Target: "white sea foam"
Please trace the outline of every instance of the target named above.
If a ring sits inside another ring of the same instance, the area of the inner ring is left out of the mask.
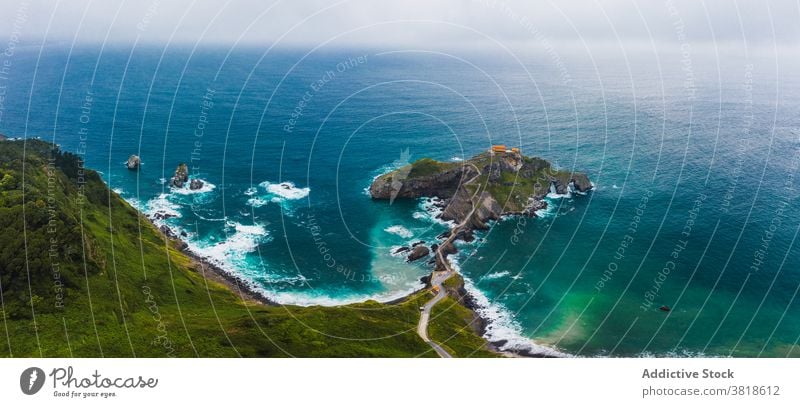
[[[169,200],[169,194],[163,193],[157,197],[150,200],[144,205],[144,212],[148,217],[152,218],[157,215],[167,216],[180,218],[182,216],[180,212],[181,206]]]
[[[424,287],[422,283],[418,283],[413,286],[392,291],[373,295],[367,294],[332,295],[328,294],[311,292],[290,292],[284,291],[276,292],[257,287],[253,287],[269,298],[281,304],[303,306],[313,306],[317,305],[326,306],[335,306],[346,305],[365,302],[369,300],[381,302],[388,302],[402,298],[415,292]]]
[[[384,229],[384,231],[389,233],[394,234],[403,238],[410,238],[414,236],[413,232],[401,225],[394,225]]]
[[[502,278],[510,275],[510,272],[506,270],[502,270],[504,271],[495,272],[487,274],[481,277],[481,280],[494,280]]]
[[[258,224],[252,225],[244,225],[237,222],[228,222],[228,225],[234,227],[234,230],[238,233],[243,233],[249,235],[262,236],[266,236],[267,232],[264,226]]]
[[[420,198],[418,206],[422,211],[416,212],[412,215],[415,219],[424,220],[440,224],[449,228],[455,227],[455,222],[442,220],[440,217],[443,211],[441,207],[443,202],[440,198],[432,197],[430,198]]]
[[[453,162],[459,162],[463,161],[463,158],[456,156],[453,157],[452,156],[450,160]]]
[[[308,196],[310,192],[310,188],[307,187],[303,188],[296,187],[294,183],[292,182],[270,183],[268,180],[259,184],[262,187],[272,196],[272,202],[280,202],[286,200],[295,200],[304,198]]]
[[[245,190],[244,194],[248,196],[252,196],[256,194],[257,192],[257,188],[255,187],[250,187],[246,190]]]
[[[648,351],[643,352],[636,355],[635,357],[646,358],[715,358],[720,358],[725,356],[717,355],[708,355],[701,351],[694,351],[683,348],[673,350],[662,353],[655,353]]]
[[[519,323],[515,321],[512,313],[502,305],[491,302],[474,284],[469,278],[464,276],[465,288],[473,298],[477,306],[476,312],[488,322],[484,336],[490,342],[506,341],[499,348],[503,351],[526,351],[532,353],[550,356],[565,357],[570,357],[571,355],[537,344],[522,334],[522,329]]]
[[[246,255],[256,250],[259,244],[268,240],[268,232],[263,225],[244,225],[240,223],[228,221],[226,224],[227,228],[234,230],[222,242],[208,244],[208,242],[198,241],[187,242],[190,250],[214,264],[227,270],[240,270],[245,264]]]
[[[140,200],[134,197],[127,197],[127,198],[123,196],[123,198],[127,203],[140,212],[145,213],[145,208],[140,201]]]
[[[572,188],[570,183],[567,188],[567,192],[564,194],[560,194],[556,192],[556,188],[555,185],[551,184],[549,192],[546,196],[547,198],[554,199],[561,199],[565,198],[568,199],[572,198]]]
[[[250,207],[258,208],[267,205],[270,201],[260,197],[254,197],[247,200],[247,205],[252,206]]]
[[[545,197],[545,202],[548,204],[544,208],[534,211],[534,214],[539,218],[543,219],[552,217],[556,215],[556,204],[554,203],[552,198]]]

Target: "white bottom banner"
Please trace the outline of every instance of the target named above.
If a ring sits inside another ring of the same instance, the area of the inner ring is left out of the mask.
[[[504,406],[589,403],[610,403],[614,405],[799,406],[798,385],[800,362],[786,359],[510,359],[488,360],[347,359],[11,359],[0,363],[0,391],[3,406],[37,405],[134,405],[196,402],[202,406],[258,403],[262,405],[408,406],[413,405]]]

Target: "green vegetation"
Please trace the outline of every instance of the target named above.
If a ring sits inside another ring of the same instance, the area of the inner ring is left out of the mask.
[[[460,274],[455,273],[441,284],[449,295],[435,305],[431,312],[431,324],[429,328],[429,337],[443,347],[453,356],[464,357],[495,357],[499,355],[488,350],[486,341],[481,338],[476,339],[473,326],[476,322],[474,313],[460,305],[454,297],[459,296],[459,290],[463,287],[464,281]]]
[[[469,191],[474,194],[477,189],[485,189],[507,212],[522,212],[529,204],[528,200],[532,196],[540,197],[546,195],[549,190],[552,179],[556,179],[568,185],[571,175],[570,171],[555,170],[549,162],[541,158],[521,156],[522,166],[519,172],[505,171],[500,171],[498,178],[490,179],[490,173],[483,172],[472,184],[466,186]],[[492,157],[488,154],[483,153],[468,161],[480,168],[485,168],[491,165],[496,165],[503,158]]]
[[[429,338],[437,343],[448,351],[451,355],[459,357],[493,357],[498,355],[489,351],[485,340],[475,335],[472,327],[474,315],[471,311],[463,307],[452,297],[448,296],[435,305],[431,312],[431,323],[429,327]]]
[[[379,177],[377,181],[391,182],[395,176],[399,176],[401,182],[439,175],[451,170],[467,166],[471,166],[480,171],[480,175],[468,184],[463,184],[472,196],[479,190],[485,190],[495,199],[506,212],[522,212],[530,205],[529,198],[534,197],[538,199],[547,194],[554,180],[561,185],[568,185],[573,176],[573,172],[555,169],[547,160],[537,157],[529,157],[514,153],[501,153],[491,154],[484,152],[463,162],[442,162],[429,158],[423,158]],[[450,180],[444,177],[445,185],[440,185],[443,191],[456,190],[445,184]],[[425,188],[431,187],[426,184]]]
[[[454,273],[453,275],[443,282],[442,283],[442,287],[449,292],[455,292],[459,290],[464,285],[464,281],[462,276],[458,273]]]
[[[415,178],[427,176],[439,173],[450,169],[459,167],[460,165],[456,163],[439,162],[430,158],[422,158],[410,164],[411,168],[408,174],[409,178]]]
[[[96,172],[82,169],[80,158],[41,141],[29,139],[26,144],[21,141],[0,141],[0,292],[3,298],[0,319],[0,355],[20,357],[30,356],[59,357],[168,357],[279,357],[284,356],[325,357],[435,357],[430,347],[415,334],[420,307],[431,295],[427,292],[417,293],[397,304],[364,303],[338,307],[267,306],[242,299],[224,286],[204,276],[203,267],[187,257],[136,211],[107,188]],[[464,320],[469,311],[451,300],[438,308],[430,328],[437,339],[459,356],[490,356],[487,351],[471,352],[485,348],[485,341],[467,328]]]

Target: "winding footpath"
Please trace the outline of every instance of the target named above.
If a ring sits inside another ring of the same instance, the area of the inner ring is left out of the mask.
[[[417,332],[420,337],[442,358],[452,358],[452,356],[438,344],[433,341],[428,337],[427,332],[430,319],[430,313],[433,307],[440,301],[446,297],[446,291],[443,285],[445,281],[455,274],[443,250],[454,241],[460,230],[464,228],[471,219],[477,207],[474,201],[475,195],[471,199],[472,205],[472,209],[462,222],[452,228],[448,237],[445,241],[440,244],[435,254],[445,268],[443,271],[433,271],[431,275],[430,281],[432,289],[436,292],[436,296],[430,300],[423,306],[420,319],[418,323]],[[480,171],[475,165],[470,163],[470,165],[477,170],[477,175],[461,185],[466,185],[471,183],[481,175]]]
[[[433,272],[431,282],[432,287],[438,291],[435,297],[427,302],[423,307],[417,329],[417,333],[425,342],[429,344],[438,355],[443,358],[451,358],[452,356],[439,345],[431,340],[430,339],[427,334],[427,329],[430,318],[431,309],[441,300],[446,297],[446,292],[441,284],[454,273],[451,270],[443,272]]]

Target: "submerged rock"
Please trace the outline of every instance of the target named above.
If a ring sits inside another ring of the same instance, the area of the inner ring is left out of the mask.
[[[187,181],[188,183],[188,167],[185,163],[181,163],[176,169],[174,175],[171,179],[170,184],[177,188],[182,188]]]
[[[141,162],[140,157],[136,155],[130,155],[128,159],[126,165],[129,170],[138,170],[140,166]]]

